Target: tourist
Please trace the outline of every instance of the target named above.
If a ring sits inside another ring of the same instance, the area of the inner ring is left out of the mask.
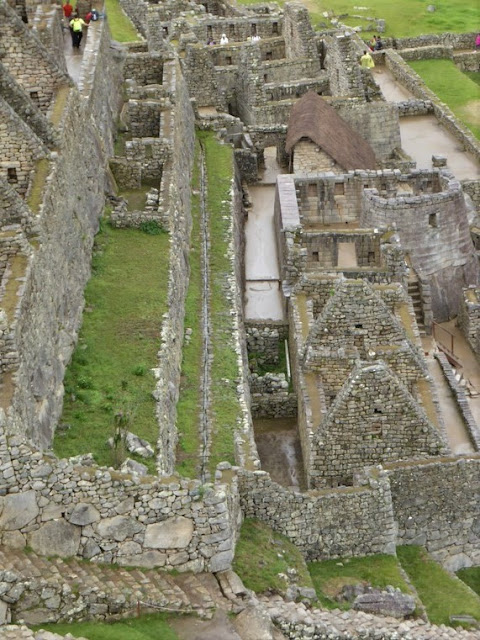
[[[90,11],[86,14],[85,19],[85,21],[87,25],[89,24],[92,18],[92,12]]]
[[[67,1],[63,6],[63,12],[64,16],[67,20],[70,19],[71,16],[73,11],[73,7],[68,0]]]
[[[375,66],[373,59],[370,54],[367,50],[365,50],[363,55],[360,60],[360,63],[363,68],[369,69],[373,69]]]
[[[475,40],[475,49],[478,50],[480,49],[480,33],[478,33]]]
[[[207,45],[212,46],[216,44],[212,37],[209,37],[207,41]]]
[[[383,48],[383,43],[380,36],[378,36],[375,47],[375,50],[382,50]]]
[[[368,45],[371,51],[374,51],[376,47],[377,41],[377,36],[375,35],[374,34]]]
[[[83,27],[88,26],[83,19],[78,16],[74,18],[69,23],[72,35],[72,44],[73,48],[79,49],[80,45],[83,35]]]
[[[229,42],[228,38],[224,32],[221,36],[220,43],[222,45],[228,44]]]
[[[256,34],[252,36],[252,42],[257,42],[261,40],[261,37],[258,35]]]

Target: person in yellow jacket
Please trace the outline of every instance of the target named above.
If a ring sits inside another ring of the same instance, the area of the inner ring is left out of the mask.
[[[72,37],[72,44],[73,48],[79,49],[80,45],[83,35],[83,27],[88,26],[83,19],[77,16],[71,20],[69,24]]]
[[[369,52],[365,50],[363,55],[360,59],[360,63],[362,67],[367,69],[371,69],[375,67],[375,64]]]

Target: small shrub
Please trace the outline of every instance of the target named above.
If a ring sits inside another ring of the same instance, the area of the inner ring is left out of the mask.
[[[161,225],[155,220],[149,220],[141,223],[140,228],[141,231],[149,235],[160,235],[166,232]]]
[[[134,367],[133,372],[134,375],[139,376],[144,376],[147,372],[147,367],[143,364],[141,364]]]
[[[93,387],[92,381],[88,378],[83,376],[80,376],[77,382],[78,386],[82,389],[92,389]]]

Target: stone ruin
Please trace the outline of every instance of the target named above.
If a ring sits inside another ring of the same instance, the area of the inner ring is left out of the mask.
[[[242,8],[223,3],[120,1],[144,40],[112,49],[107,22],[101,21],[88,34],[80,77],[76,85],[65,71],[59,10],[29,1],[0,3],[0,218],[0,368],[0,534],[3,547],[20,549],[28,545],[39,555],[49,555],[53,539],[58,553],[100,562],[193,572],[229,570],[242,517],[257,517],[288,536],[309,560],[395,552],[396,544],[422,544],[450,570],[480,563],[479,436],[474,420],[467,422],[474,453],[454,456],[448,443],[435,388],[424,357],[419,334],[430,333],[433,322],[458,315],[474,349],[479,352],[478,263],[468,218],[478,214],[480,191],[478,180],[460,182],[446,169],[419,170],[401,148],[399,116],[433,112],[479,160],[480,146],[432,96],[415,87],[416,100],[395,104],[385,102],[371,75],[356,64],[362,44],[355,35],[335,30],[313,31],[305,7],[292,3]],[[123,190],[153,184],[145,208],[133,211],[115,197],[112,223],[122,228],[156,220],[170,232],[169,310],[163,321],[156,388],[159,477],[146,478],[94,466],[89,456],[59,461],[49,451],[62,408],[64,373],[77,339],[94,237],[113,178]],[[190,229],[190,192],[195,126],[213,129],[234,148],[235,166],[232,193],[231,315],[236,319],[232,345],[238,356],[238,396],[243,412],[236,431],[236,467],[222,462],[211,485],[175,476],[176,404],[179,394]],[[285,171],[276,181],[274,218],[280,266],[280,284],[287,321],[244,321],[241,283],[243,231],[249,187],[256,183],[269,146]],[[259,467],[251,415],[297,415],[307,490],[300,492],[281,486]],[[293,392],[284,379],[252,377],[246,363],[247,349],[267,364],[278,358],[278,345],[288,337]],[[408,85],[414,83],[402,59],[403,50],[435,46],[459,48],[467,34],[439,43],[396,42],[378,59]],[[349,149],[334,144],[353,129],[363,140]],[[317,108],[333,131],[308,126]],[[123,148],[114,151],[117,121],[125,136]],[[52,605],[48,619],[60,619],[66,612]],[[206,45],[210,38],[218,43],[223,32],[229,44]],[[7,601],[15,618],[16,600]],[[308,125],[298,127],[299,112]]]

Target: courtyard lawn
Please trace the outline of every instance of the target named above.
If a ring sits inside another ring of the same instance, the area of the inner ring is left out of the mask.
[[[65,376],[65,393],[63,414],[54,441],[54,450],[58,456],[65,457],[92,452],[97,464],[118,466],[124,454],[120,446],[115,455],[105,442],[114,435],[116,426],[122,426],[155,445],[158,433],[153,394],[155,382],[151,369],[157,366],[157,353],[159,345],[162,315],[166,310],[169,252],[169,239],[167,234],[153,235],[134,229],[114,229],[104,222],[95,242],[92,275],[85,292],[86,304],[78,343]],[[150,458],[150,469],[154,472],[154,461]]]
[[[480,622],[480,598],[474,593],[460,580],[450,574],[434,561],[422,547],[412,545],[397,547],[397,555],[402,566],[408,575],[420,598],[426,610],[429,620],[434,624],[455,625],[450,621],[451,616],[470,616]]]
[[[346,558],[307,563],[320,602],[326,608],[332,609],[336,608],[347,609],[352,605],[348,602],[338,602],[335,598],[346,585],[362,583],[368,583],[374,587],[382,589],[389,585],[399,588],[402,592],[412,594],[402,574],[397,558],[393,556],[380,554],[373,556]]]
[[[303,0],[311,15],[314,26],[323,28],[331,26],[330,21],[323,16],[323,12],[330,12],[335,16],[342,16],[341,21],[349,26],[361,26],[366,39],[372,34],[379,33],[374,25],[368,29],[366,21],[351,16],[363,16],[386,20],[386,32],[381,35],[396,37],[404,37],[430,33],[454,32],[458,33],[474,31],[478,28],[478,4],[476,0],[468,0],[464,2],[460,0],[440,0],[439,2],[431,3],[426,0],[402,0],[402,2],[385,2],[385,0],[371,0],[359,3],[355,0]],[[436,9],[434,12],[428,12],[426,7],[430,4],[434,4]],[[242,4],[256,4],[258,0],[242,0]],[[359,6],[367,8],[364,11]],[[282,6],[285,2],[279,2]]]
[[[457,576],[464,582],[474,591],[480,596],[480,567],[472,567],[463,569],[457,572]]]
[[[462,73],[451,60],[433,59],[435,60],[423,60],[410,62],[409,64],[425,83],[439,98],[443,102],[448,105],[457,117],[480,139],[480,73]]]

